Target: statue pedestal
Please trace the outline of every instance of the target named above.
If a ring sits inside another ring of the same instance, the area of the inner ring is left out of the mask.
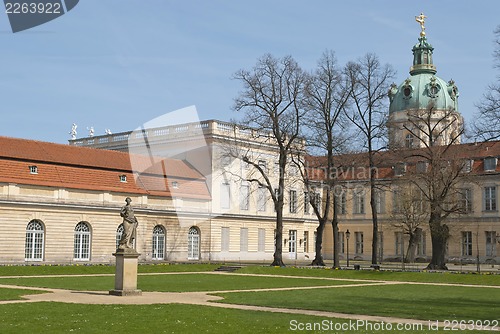
[[[115,289],[109,291],[109,295],[124,296],[135,296],[142,295],[142,291],[137,289],[137,276],[138,258],[140,254],[134,249],[118,249],[113,255],[116,259],[115,284]]]

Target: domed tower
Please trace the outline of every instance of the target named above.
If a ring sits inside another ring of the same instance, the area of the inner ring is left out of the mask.
[[[421,29],[420,37],[417,44],[413,48],[413,65],[410,69],[410,76],[400,85],[392,84],[388,94],[390,101],[388,126],[389,130],[389,144],[391,148],[402,148],[422,147],[426,145],[446,145],[450,143],[460,143],[460,135],[464,120],[458,111],[458,90],[453,80],[447,82],[435,75],[437,71],[432,59],[434,48],[427,41],[424,24],[425,16],[422,14],[416,17],[416,21],[420,23]]]

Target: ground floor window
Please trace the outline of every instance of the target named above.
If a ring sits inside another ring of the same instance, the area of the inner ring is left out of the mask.
[[[159,225],[158,225],[153,228],[152,250],[152,259],[155,260],[164,260],[165,256],[165,230],[163,226]]]
[[[44,249],[44,227],[40,220],[33,220],[28,223],[26,230],[25,247],[25,261],[42,261],[43,257]]]
[[[418,231],[417,236],[418,240],[417,245],[417,255],[421,256],[425,256],[426,254],[426,233],[421,230]]]
[[[395,232],[395,255],[397,256],[404,255],[404,247],[403,236],[403,232]]]
[[[473,247],[472,242],[472,232],[470,231],[465,231],[463,232],[462,233],[462,256],[472,256],[472,251]]]
[[[364,250],[364,247],[363,242],[364,244],[363,232],[355,232],[355,250],[356,254],[363,254]]]
[[[74,257],[73,255],[74,260],[85,261],[90,260],[90,253],[91,235],[90,226],[85,222],[80,222],[75,226],[74,237]]]
[[[115,243],[116,249],[118,249],[120,241],[124,232],[124,228],[123,223],[118,226],[116,233]]]
[[[496,255],[496,231],[486,231],[486,256],[495,257]]]
[[[200,236],[199,231],[196,227],[192,227],[189,229],[188,236],[188,260],[199,260],[200,246],[199,248]]]

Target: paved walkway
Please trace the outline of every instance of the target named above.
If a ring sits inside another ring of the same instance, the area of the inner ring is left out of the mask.
[[[362,320],[376,322],[413,324],[422,324],[425,329],[429,325],[428,321],[392,317],[374,316],[359,314],[350,314],[311,310],[280,308],[222,303],[217,303],[222,297],[211,295],[218,293],[258,291],[272,291],[318,289],[331,289],[363,286],[408,284],[471,287],[477,287],[498,289],[500,286],[469,285],[457,284],[389,281],[309,277],[287,276],[278,276],[282,277],[303,278],[309,279],[350,281],[354,284],[315,286],[237,290],[229,290],[198,292],[143,292],[141,296],[115,296],[109,295],[108,291],[78,291],[59,289],[19,286],[0,284],[0,288],[23,289],[44,291],[48,293],[26,295],[23,300],[0,301],[0,304],[43,302],[55,302],[89,304],[122,304],[135,305],[158,304],[188,304],[233,309],[308,315],[326,318],[335,318],[353,320]],[[202,272],[205,274],[230,275],[247,275],[245,274],[213,273]],[[263,275],[247,274],[251,276],[267,276],[278,277],[275,275]],[[168,275],[177,274],[192,274],[190,273],[163,273]],[[76,275],[54,275],[54,277],[69,276],[75,277]],[[78,275],[79,276],[97,276],[95,275]],[[159,275],[157,274],[139,274],[143,275]],[[21,276],[25,278],[34,276]]]

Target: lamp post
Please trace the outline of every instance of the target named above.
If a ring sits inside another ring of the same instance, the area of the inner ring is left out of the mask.
[[[349,245],[350,233],[349,229],[347,229],[345,235],[346,235],[347,247],[347,267],[349,267]]]

